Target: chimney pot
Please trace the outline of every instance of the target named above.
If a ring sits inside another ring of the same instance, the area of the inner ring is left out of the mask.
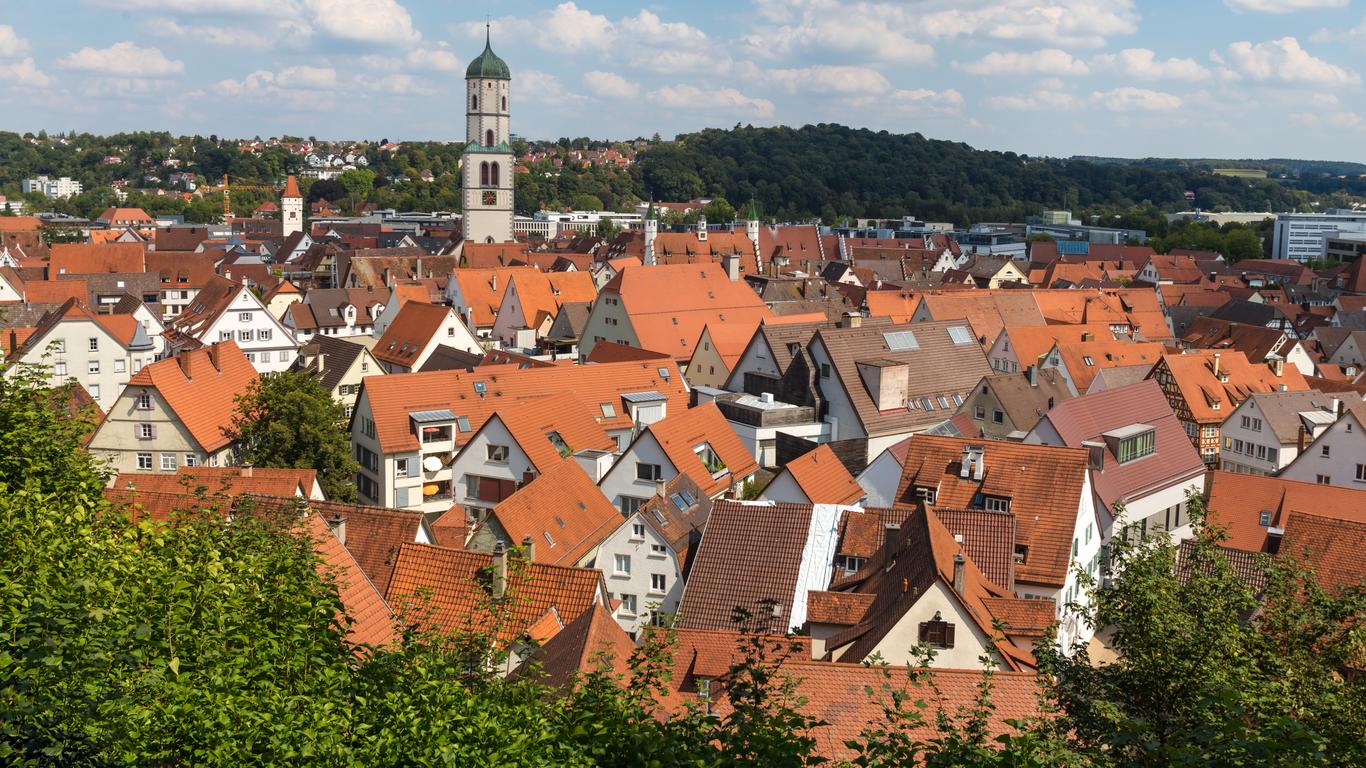
[[[962,595],[964,591],[965,579],[965,556],[960,552],[954,555],[953,570],[953,585],[954,589],[958,594]]]
[[[534,538],[530,535],[526,535],[522,540],[521,545],[526,560],[530,562],[534,562],[535,546]]]
[[[346,545],[346,517],[339,512],[326,520],[328,526],[334,533],[342,544]]]

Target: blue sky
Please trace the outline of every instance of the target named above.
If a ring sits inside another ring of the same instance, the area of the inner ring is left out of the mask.
[[[976,146],[1050,155],[1289,157],[1366,161],[1366,0],[709,0],[653,5],[606,0],[471,2],[464,0],[0,0],[0,129],[158,130],[231,136],[310,135],[332,138],[461,139],[463,67],[482,47],[485,13],[491,18],[494,47],[513,69],[513,131],[529,137],[671,135],[710,126],[833,122],[968,142]]]

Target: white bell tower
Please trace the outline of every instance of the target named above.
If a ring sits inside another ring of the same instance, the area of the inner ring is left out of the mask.
[[[462,158],[463,239],[468,242],[499,243],[513,240],[513,183],[515,160],[510,144],[509,94],[510,72],[506,64],[493,53],[487,30],[485,50],[469,64],[466,74],[466,90],[467,142]]]

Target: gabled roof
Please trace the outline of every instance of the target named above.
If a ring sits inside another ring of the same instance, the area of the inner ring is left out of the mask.
[[[1083,394],[1088,391],[1098,371],[1105,369],[1132,366],[1154,366],[1167,350],[1163,344],[1155,342],[1136,342],[1113,340],[1073,341],[1058,342],[1055,348],[1069,375],[1078,394]]]
[[[213,255],[204,253],[169,253],[157,251],[146,253],[145,258],[146,272],[157,274],[163,289],[201,289],[215,276]]]
[[[61,274],[87,274],[111,272],[138,273],[146,271],[145,256],[147,252],[145,243],[111,243],[101,244],[68,243],[52,245],[49,260],[49,277],[54,280]]]
[[[1007,336],[1011,349],[1023,370],[1032,365],[1037,365],[1041,359],[1058,342],[1079,342],[1093,340],[1115,340],[1115,335],[1111,332],[1108,324],[1096,323],[1092,324],[1029,326],[1007,326],[1002,330]]]
[[[754,323],[773,314],[745,282],[730,280],[719,265],[708,263],[626,267],[604,286],[601,294],[618,294],[641,347],[669,354],[677,360],[688,360],[703,328],[707,324]]]
[[[1088,462],[1087,450],[941,436],[915,435],[910,439],[902,476],[895,499],[902,504],[915,504],[918,498],[913,487],[937,488],[936,506],[952,508],[973,508],[983,495],[1010,498],[1010,510],[1017,520],[1016,541],[1029,549],[1024,563],[1015,566],[1016,581],[1061,587],[1065,583],[1070,556],[1072,536],[1082,502]],[[966,478],[960,477],[965,450],[982,446],[985,471],[980,481],[973,478],[975,466]]]
[[[861,623],[827,639],[827,647],[836,652],[843,646],[849,647],[837,656],[843,661],[863,661],[936,582],[953,594],[984,635],[990,638],[996,635],[989,606],[1007,604],[1015,599],[1005,587],[988,581],[936,515],[922,506],[909,516],[889,546],[884,548],[861,573],[867,576],[853,587],[855,591],[875,595]],[[1003,664],[1014,671],[1035,665],[1032,655],[1018,648],[1003,637],[992,642]],[[963,588],[959,592],[954,583],[956,560],[961,554],[963,561]]]
[[[521,273],[535,272],[531,267],[501,267],[490,269],[463,268],[455,270],[451,275],[451,279],[455,280],[459,286],[461,295],[469,310],[474,326],[480,328],[493,326],[506,289],[512,276]],[[465,244],[466,249],[473,244]]]
[[[714,496],[757,471],[758,464],[715,404],[708,403],[695,408],[669,411],[666,418],[648,425],[646,429],[658,443],[678,472],[686,474],[693,478],[705,495]],[[705,442],[726,466],[716,477],[707,470],[695,449]]]
[[[1053,369],[1044,369],[1035,373],[1033,384],[1028,373],[1000,373],[982,378],[982,386],[990,390],[1017,430],[1026,431],[1032,429],[1051,408],[1071,398],[1071,393],[1060,373]]]
[[[992,372],[972,326],[961,319],[913,324],[848,328],[820,328],[812,342],[819,339],[831,360],[833,375],[844,388],[866,432],[873,436],[890,433],[911,431],[932,425],[948,417],[956,407],[952,396],[964,396],[985,376]],[[916,408],[900,407],[880,412],[858,369],[858,364],[866,361],[887,361],[908,366],[906,400],[915,402]],[[937,402],[940,396],[947,398],[952,407],[945,411]],[[920,400],[931,399],[931,409],[925,409]],[[907,341],[893,350],[892,341]],[[952,333],[960,334],[961,341],[955,341]]]
[[[571,392],[563,391],[539,396],[533,396],[500,403],[493,414],[506,427],[538,472],[547,473],[563,462],[566,457],[552,442],[549,435],[556,433],[569,453],[589,449],[613,451],[618,447],[616,441],[608,435],[587,405]]]
[[[403,305],[375,345],[371,352],[383,363],[404,367],[412,367],[420,353],[430,345],[444,323],[453,312],[449,306],[429,304],[419,301],[409,301]]]
[[[528,537],[533,542],[533,562],[561,565],[576,565],[621,524],[622,515],[574,460],[561,460],[497,505],[491,513],[508,536],[510,545],[519,545]]]
[[[1083,441],[1103,442],[1102,434],[1130,425],[1141,424],[1153,427],[1155,431],[1154,454],[1122,464],[1107,444],[1105,448],[1103,470],[1091,472],[1096,493],[1111,510],[1117,502],[1130,501],[1159,485],[1200,477],[1205,469],[1203,461],[1188,437],[1157,383],[1150,379],[1136,383],[1068,400],[1059,404],[1045,417],[1067,446],[1081,449]]]
[[[572,391],[606,430],[631,429],[634,425],[621,397],[631,392],[656,391],[667,395],[669,412],[685,410],[689,395],[673,361],[653,361],[546,367],[480,366],[471,371],[450,370],[371,377],[364,381],[362,397],[369,401],[382,453],[418,449],[420,445],[410,426],[409,413],[422,410],[446,409],[469,420],[471,431],[457,434],[457,443],[463,445],[501,403],[515,399]],[[475,387],[479,383],[485,392],[481,395]],[[602,406],[608,405],[612,414],[608,416]],[[659,375],[662,368],[669,376]]]
[[[1259,413],[1272,433],[1282,445],[1293,443],[1299,438],[1301,427],[1307,426],[1300,414],[1308,412],[1320,414],[1333,421],[1338,417],[1331,411],[1334,398],[1317,390],[1306,390],[1294,392],[1270,392],[1253,394],[1248,399],[1256,403]]]
[[[505,600],[495,600],[496,563],[494,554],[416,544],[404,544],[399,551],[385,595],[390,605],[402,615],[407,610],[431,610],[423,619],[444,633],[486,632],[497,628],[499,642],[512,642],[525,635],[532,626],[553,612],[562,623],[571,623],[598,603],[603,604],[605,591],[602,574],[599,570],[522,562],[509,564]]]
[[[752,322],[720,323],[709,323],[704,325],[702,334],[694,345],[693,357],[695,358],[705,339],[721,359],[728,369],[733,368],[745,350],[761,321]]]
[[[1315,578],[1321,588],[1332,593],[1360,585],[1366,578],[1366,564],[1362,560],[1362,542],[1366,542],[1366,521],[1335,513],[1330,510],[1322,510],[1320,514],[1291,511],[1284,525],[1284,539],[1280,546],[1278,556],[1302,560],[1313,569]]]
[[[827,444],[821,444],[815,449],[788,463],[782,471],[788,473],[812,503],[854,504],[864,496],[864,491]]]
[[[1220,423],[1242,402],[1254,392],[1301,391],[1308,389],[1308,384],[1297,368],[1287,365],[1279,377],[1267,365],[1249,363],[1245,355],[1238,351],[1187,350],[1184,354],[1169,354],[1161,356],[1162,365],[1173,380],[1196,423]],[[1217,355],[1219,375],[1214,374]],[[1219,410],[1213,408],[1217,402]]]
[[[306,529],[314,542],[314,547],[319,557],[318,571],[334,584],[351,623],[348,627],[348,639],[355,643],[383,646],[399,639],[400,633],[395,617],[381,596],[376,586],[366,575],[354,557],[319,513],[315,512],[306,516]]]
[[[1035,300],[1036,291],[1012,290],[977,290],[946,293],[930,292],[922,295],[919,307],[928,312],[931,319],[938,320],[966,319],[980,338],[984,339],[983,346],[989,347],[1005,326],[1045,326],[1045,318]]]
[[[629,669],[627,663],[635,649],[635,644],[620,626],[606,607],[595,604],[578,618],[568,624],[527,659],[518,670],[519,675],[528,676],[552,688],[562,689],[573,683],[577,677],[597,670],[601,661],[608,661],[613,668],[624,672]]]
[[[1338,486],[1303,482],[1274,477],[1215,471],[1209,476],[1206,500],[1210,524],[1222,528],[1228,537],[1220,544],[1227,547],[1249,551],[1267,551],[1268,527],[1286,528],[1291,512],[1324,515],[1366,524],[1366,491]],[[1261,525],[1261,513],[1269,513],[1268,525]]]
[[[548,318],[553,318],[565,302],[591,302],[596,296],[596,287],[589,273],[580,271],[543,273],[532,270],[511,273],[509,277],[510,284],[515,283],[522,317],[515,318],[515,327],[538,328]]]
[[[292,367],[314,376],[325,389],[330,392],[336,388],[357,359],[366,353],[366,346],[340,337],[317,335],[301,348]],[[383,374],[378,369],[372,374]]]
[[[215,275],[209,279],[182,313],[176,316],[169,324],[169,329],[196,338],[207,332],[222,314],[227,311],[240,292],[247,289],[242,285],[220,276]]]
[[[793,596],[796,591],[812,518],[812,504],[769,503],[757,504],[721,500],[714,503],[687,581],[678,613],[677,626],[682,629],[735,630],[734,613],[737,607],[749,611],[762,630],[783,633],[790,628]],[[771,614],[766,613],[760,603],[771,599],[775,605]]]
[[[234,342],[227,341],[184,352],[146,366],[128,381],[128,388],[147,387],[155,389],[205,452],[213,453],[230,443],[224,429],[231,424],[236,409],[235,397],[246,390],[257,377],[257,372]]]

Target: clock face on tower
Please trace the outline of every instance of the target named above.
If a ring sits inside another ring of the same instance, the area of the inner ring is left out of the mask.
[[[496,204],[497,200],[496,192],[492,191],[486,191],[482,193],[482,204],[488,206],[492,206]]]

